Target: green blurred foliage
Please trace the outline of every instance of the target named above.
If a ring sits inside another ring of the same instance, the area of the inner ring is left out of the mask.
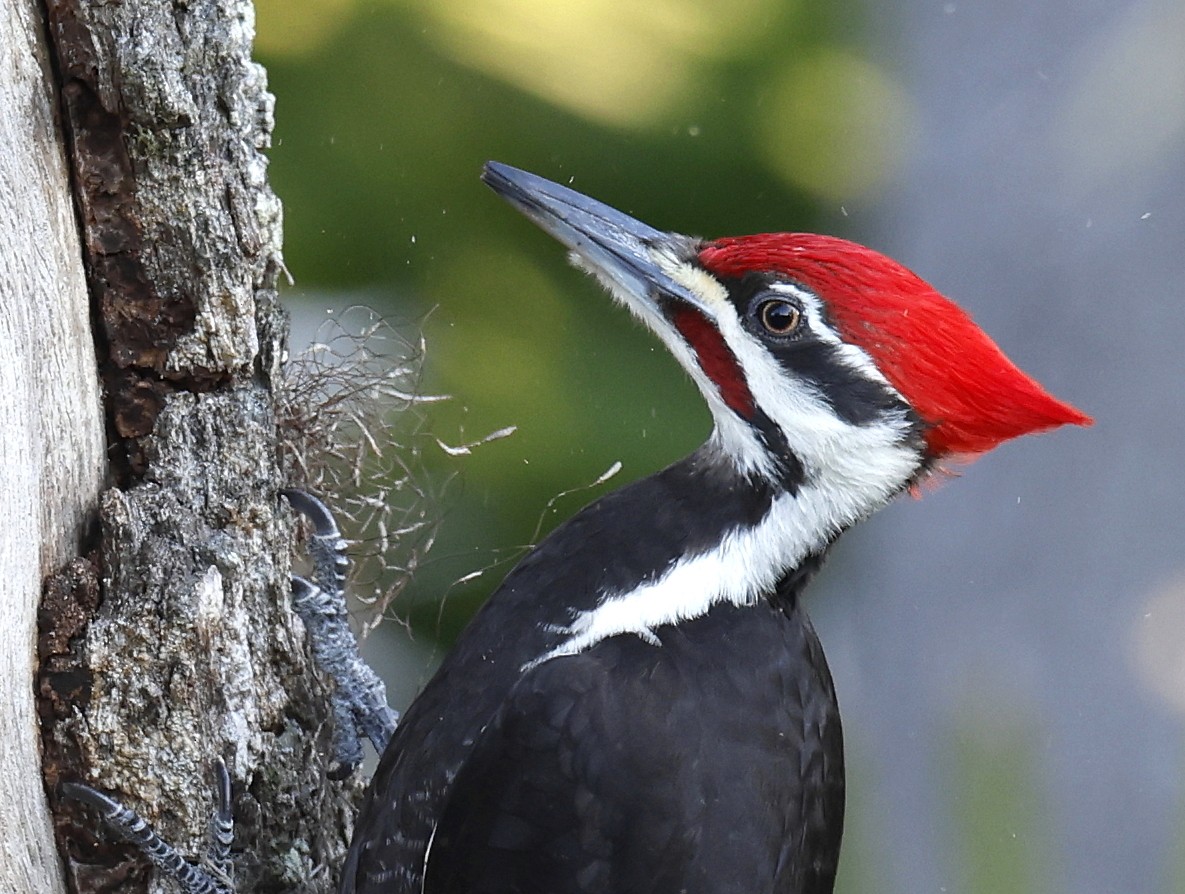
[[[492,157],[559,179],[663,228],[706,235],[820,227],[819,194],[859,199],[892,166],[892,141],[851,140],[851,109],[889,123],[909,120],[884,98],[901,92],[842,43],[859,10],[853,5],[671,0],[651,7],[589,0],[571,5],[509,0],[495,3],[260,0],[257,50],[279,102],[271,181],[285,204],[286,260],[301,293],[359,293],[359,300],[427,335],[426,390],[454,394],[454,400],[432,407],[426,427],[445,442],[458,443],[515,424],[516,435],[460,459],[426,450],[432,474],[456,476],[438,546],[412,587],[428,634],[450,640],[501,571],[453,592],[439,623],[436,603],[452,581],[497,559],[510,560],[534,537],[605,489],[653,471],[691,450],[708,433],[707,413],[673,362],[587,279],[565,267],[562,250],[492,195],[477,179],[483,161]],[[608,485],[549,500],[595,481],[617,460],[623,469]],[[811,88],[836,73],[818,108],[805,108]],[[822,183],[813,194],[796,183]]]
[[[1049,856],[1054,850],[1049,819],[1035,770],[1037,763],[1036,723],[1021,710],[1002,702],[992,705],[987,707],[981,702],[957,718],[944,754],[949,764],[948,789],[962,872],[959,889],[973,894],[996,894],[1004,891],[1033,892],[1054,890]]]

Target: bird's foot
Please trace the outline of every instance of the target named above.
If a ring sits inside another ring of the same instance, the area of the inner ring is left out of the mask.
[[[398,716],[387,704],[384,684],[361,657],[356,637],[349,626],[345,595],[346,546],[330,510],[317,498],[303,491],[291,489],[282,491],[292,506],[313,524],[308,550],[313,565],[312,580],[293,575],[292,582],[293,608],[306,627],[318,669],[333,680],[332,707],[334,718],[334,767],[329,776],[341,779],[351,774],[362,761],[361,737],[366,736],[381,754],[394,732]],[[216,763],[217,789],[216,806],[211,824],[211,843],[205,859],[199,864],[188,862],[175,848],[162,839],[142,817],[112,798],[82,783],[62,783],[61,795],[89,804],[100,812],[104,826],[137,847],[156,867],[178,883],[183,894],[235,894],[230,853],[233,836],[230,775],[220,758]]]
[[[362,658],[357,639],[349,626],[345,595],[346,547],[332,513],[324,503],[307,492],[288,488],[282,492],[292,506],[309,520],[313,529],[308,548],[313,567],[312,580],[297,576],[292,579],[293,609],[305,624],[318,670],[333,680],[332,705],[335,723],[334,746],[336,767],[332,774],[336,778],[348,777],[362,760],[362,736],[368,739],[381,754],[395,731],[398,715],[388,706],[384,683]]]
[[[224,762],[220,759],[215,763],[217,797],[210,827],[210,843],[205,860],[200,864],[190,863],[172,846],[161,838],[143,818],[117,801],[86,785],[78,783],[61,783],[62,796],[89,804],[100,812],[104,826],[134,845],[162,872],[177,882],[183,894],[235,894],[230,850],[233,839],[233,821],[230,777]]]

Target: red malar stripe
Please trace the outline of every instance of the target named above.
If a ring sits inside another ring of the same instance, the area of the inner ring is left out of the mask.
[[[754,400],[736,357],[713,324],[697,311],[687,306],[682,306],[674,311],[673,323],[695,352],[701,369],[716,385],[725,403],[735,412],[747,419],[753,418],[755,408]]]

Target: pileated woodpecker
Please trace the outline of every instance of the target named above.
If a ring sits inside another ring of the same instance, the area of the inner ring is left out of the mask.
[[[834,237],[776,233],[707,241],[659,231],[558,184],[491,161],[482,176],[493,189],[570,249],[572,257],[661,339],[698,386],[711,410],[715,428],[702,448],[661,472],[603,497],[563,524],[523,559],[480,611],[404,718],[381,759],[356,827],[341,889],[346,894],[423,891],[432,894],[830,893],[836,872],[844,810],[843,750],[835,691],[820,645],[799,600],[802,590],[840,533],[925,477],[945,457],[978,455],[1015,436],[1091,420],[1019,371],[965,313],[904,267],[874,251]]]

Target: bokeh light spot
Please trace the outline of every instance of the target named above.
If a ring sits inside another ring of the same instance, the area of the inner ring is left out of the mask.
[[[256,0],[257,35],[256,48],[261,54],[278,56],[299,55],[315,51],[335,36],[353,17],[356,0]]]
[[[769,167],[791,185],[827,200],[847,199],[869,193],[891,176],[903,161],[912,141],[915,117],[909,96],[885,72],[845,50],[825,48],[795,56],[756,107],[759,146]]]
[[[1132,655],[1136,669],[1146,686],[1180,714],[1185,714],[1185,639],[1181,636],[1185,627],[1185,571],[1156,589],[1145,602],[1141,613],[1134,621],[1131,633]]]
[[[777,0],[653,0],[643,3],[614,0],[568,0],[564,3],[536,0],[423,0],[422,11],[436,22],[425,34],[457,62],[486,72],[539,97],[599,123],[617,126],[635,126],[653,121],[676,108],[692,95],[704,62],[725,57],[768,20]]]

